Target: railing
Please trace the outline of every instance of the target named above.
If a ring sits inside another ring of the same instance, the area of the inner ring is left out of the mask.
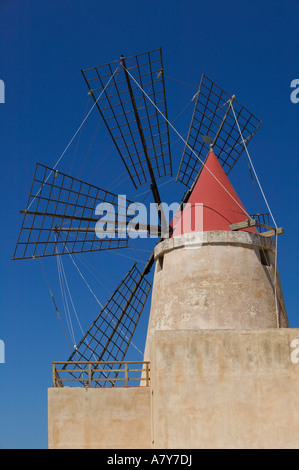
[[[101,361],[71,361],[63,362],[59,361],[52,364],[52,381],[53,387],[65,387],[66,383],[70,386],[77,386],[79,385],[87,387],[104,386],[120,386],[127,387],[134,383],[138,385],[149,386],[150,376],[150,363],[146,361],[145,362],[137,361],[122,361],[118,362],[114,361],[105,362]]]

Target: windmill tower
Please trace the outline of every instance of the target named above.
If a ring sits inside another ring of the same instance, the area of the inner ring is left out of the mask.
[[[282,385],[279,380],[284,366],[289,380],[297,390],[299,385],[289,360],[290,344],[299,331],[288,329],[288,322],[278,273],[275,238],[284,231],[265,220],[267,214],[249,215],[227,177],[261,124],[251,113],[203,74],[196,94],[193,115],[176,179],[188,188],[169,227],[162,205],[157,178],[173,175],[170,147],[170,128],[180,135],[168,119],[167,112],[162,54],[160,49],[82,71],[87,86],[135,188],[143,184],[149,185],[159,216],[159,225],[153,228],[160,238],[142,270],[133,265],[62,366],[53,368],[53,389],[49,389],[49,447],[145,448],[244,447],[263,447],[273,440],[285,447],[285,421],[273,430],[268,423],[275,415]],[[125,248],[131,243],[127,229],[133,221],[130,209],[135,203],[113,193],[43,165],[37,165],[15,252],[14,259],[35,258]],[[145,387],[116,387],[120,371],[151,290],[148,274],[155,267],[150,313],[140,385]],[[107,205],[111,208],[106,217],[106,228],[96,232],[98,204]],[[113,238],[104,236],[115,213],[117,217],[116,232],[122,236]],[[299,437],[299,417],[292,415],[292,435]],[[273,388],[273,406],[264,407],[268,388]],[[240,433],[242,417],[255,417]],[[153,226],[138,223],[138,229],[152,233]],[[236,378],[250,388],[231,388]],[[77,385],[64,387],[64,374]],[[239,405],[250,390],[250,399],[244,405]],[[219,418],[212,415],[215,408],[220,409]],[[251,429],[261,427],[261,433],[257,435]],[[259,415],[253,415],[259,407],[264,410]],[[288,388],[285,392],[286,401],[291,392]]]
[[[247,213],[219,162],[212,148],[188,200],[189,204],[175,219],[174,228],[172,237],[159,243],[155,249],[156,266],[145,358],[149,360],[149,352],[152,334],[155,330],[222,329],[247,329],[289,327],[275,259],[275,244],[272,239],[258,232],[255,225],[250,226]],[[199,231],[194,231],[196,210],[203,219]]]

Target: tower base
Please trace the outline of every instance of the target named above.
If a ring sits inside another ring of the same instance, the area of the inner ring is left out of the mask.
[[[158,331],[154,333],[151,351],[151,372],[150,387],[106,388],[50,388],[48,392],[49,424],[49,448],[66,448],[139,449],[143,448],[176,449],[242,449],[299,448],[299,329],[280,329],[230,330],[192,330]]]

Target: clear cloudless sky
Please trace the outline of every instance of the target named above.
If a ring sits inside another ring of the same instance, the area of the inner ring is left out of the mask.
[[[51,383],[51,362],[68,359],[70,349],[52,302],[47,284],[38,260],[11,261],[21,223],[20,210],[25,208],[36,161],[53,167],[82,121],[87,101],[87,88],[79,70],[119,59],[121,54],[129,56],[162,47],[169,118],[183,136],[187,133],[192,113],[191,100],[197,89],[203,72],[263,121],[248,149],[277,224],[285,228],[285,234],[278,238],[278,264],[290,326],[299,327],[298,302],[297,206],[298,200],[298,142],[299,105],[291,102],[291,80],[299,78],[299,41],[298,30],[299,4],[297,0],[208,0],[125,0],[91,0],[87,2],[75,0],[0,0],[0,77],[5,83],[5,103],[0,105],[1,194],[1,301],[0,338],[5,342],[5,363],[0,365],[0,448],[47,448],[47,390]],[[90,273],[80,264],[82,271],[101,302],[105,302],[136,259],[142,266],[155,242],[138,240],[135,247],[112,253],[88,253],[83,257],[92,267]],[[93,174],[111,146],[106,130],[102,123],[84,169],[83,179],[141,202],[148,187],[134,189],[117,152],[113,150],[100,169]],[[63,261],[74,303],[83,331],[88,328],[99,310],[99,306],[68,259],[64,256]],[[57,168],[68,173],[72,166],[76,177],[99,120],[98,110],[94,109],[84,126],[76,152],[76,138]],[[231,181],[250,213],[258,211],[244,153],[231,174]],[[68,335],[59,286],[55,257],[44,260],[45,270]],[[162,200],[179,202],[186,188],[167,177],[161,189]],[[149,308],[148,302],[133,341],[138,350],[143,348]],[[184,146],[171,131],[173,167],[176,174]],[[129,358],[142,359],[136,348],[130,347]],[[80,341],[80,329],[72,312],[76,339]]]

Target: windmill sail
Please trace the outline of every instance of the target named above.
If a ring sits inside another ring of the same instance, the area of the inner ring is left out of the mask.
[[[145,279],[146,269],[141,274],[135,263],[120,284],[101,311],[93,323],[71,355],[68,362],[77,361],[71,365],[72,373],[76,378],[80,378],[82,369],[88,365],[76,364],[78,362],[85,361],[122,361],[125,356],[151,288],[151,284]],[[93,379],[98,386],[107,385],[107,377],[115,377],[116,372],[111,372],[115,366],[108,364],[99,367],[105,368],[105,372],[98,371],[97,374]],[[102,383],[101,378],[105,379]],[[116,365],[116,369],[120,366]],[[78,369],[77,373],[74,369]]]
[[[128,58],[122,56],[122,60],[83,70],[82,73],[92,96],[93,97],[135,187],[159,177],[172,175],[169,134],[168,124],[155,107],[145,95],[145,93],[167,118],[167,111],[162,56],[161,48]],[[106,85],[113,74],[113,79],[106,87]],[[98,96],[103,89],[105,90],[98,100]]]
[[[128,205],[134,208],[135,204],[127,200],[125,196],[119,196],[45,166],[37,162],[26,211],[20,211],[24,214],[23,221],[14,254],[12,259],[22,259],[111,249],[124,248],[128,246],[128,235],[125,229],[132,217],[127,215]],[[105,213],[105,230],[100,233],[96,230],[99,219],[98,213]]]
[[[217,85],[203,74],[197,95],[187,140],[177,175],[177,179],[190,188],[194,182],[204,163],[209,151],[210,143],[212,143],[216,154],[226,174],[228,174],[238,160],[244,149],[244,144],[241,139],[240,135],[231,107],[232,101],[242,134],[247,145],[257,130],[261,123],[256,117],[240,104],[236,101],[234,96],[230,96]]]

